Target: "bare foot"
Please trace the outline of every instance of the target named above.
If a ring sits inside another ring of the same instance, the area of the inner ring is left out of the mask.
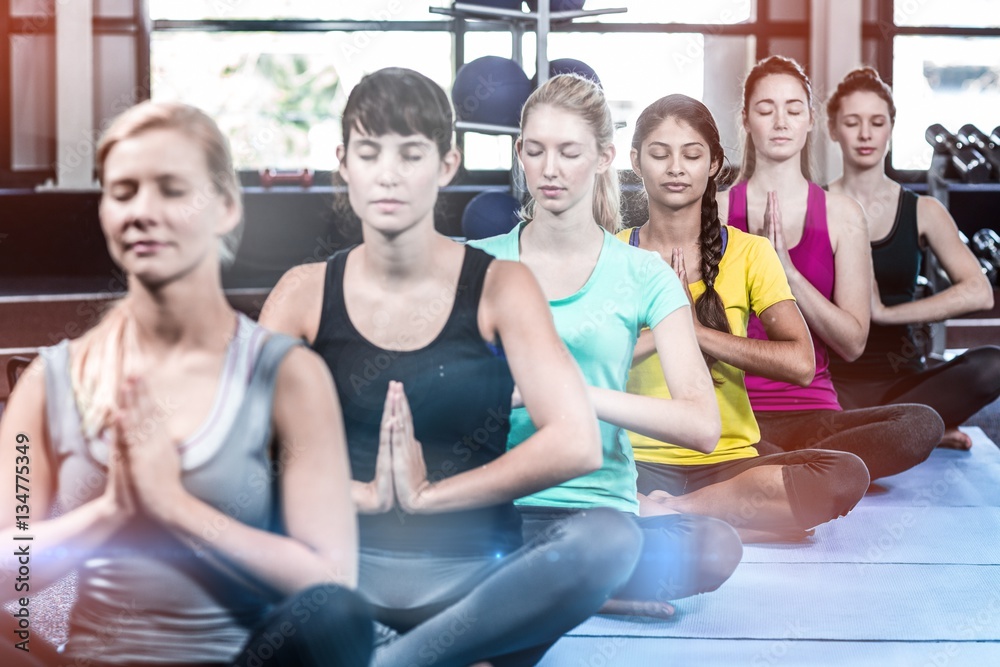
[[[972,446],[972,441],[970,437],[957,428],[947,429],[938,445],[938,447],[960,450],[970,450]]]
[[[640,601],[609,599],[597,613],[619,615],[645,616],[663,619],[671,619],[675,613],[675,609],[670,603],[653,601]]]
[[[680,512],[672,507],[675,497],[661,490],[655,490],[646,495],[638,494],[640,509],[640,516],[655,516],[671,514],[677,514]]]
[[[795,528],[784,530],[771,531],[748,528],[736,528],[741,540],[744,544],[761,543],[799,543],[804,542],[814,535],[816,529],[803,530]]]

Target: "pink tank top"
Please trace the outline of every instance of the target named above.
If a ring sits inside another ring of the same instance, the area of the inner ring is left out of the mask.
[[[817,370],[810,386],[803,387],[747,374],[745,380],[748,393],[754,411],[830,410],[841,410],[829,370],[829,354],[825,343],[811,332]],[[826,193],[820,186],[810,182],[804,231],[800,242],[789,251],[793,264],[804,277],[828,300],[832,300],[835,279],[834,258],[828,230],[826,208]],[[748,232],[747,207],[747,182],[743,181],[729,189],[729,225]],[[755,314],[750,315],[748,338],[767,339],[763,326]]]

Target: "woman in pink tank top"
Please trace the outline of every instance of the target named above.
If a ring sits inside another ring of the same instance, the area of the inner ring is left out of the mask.
[[[829,194],[810,180],[808,140],[814,124],[812,86],[799,64],[788,58],[772,56],[759,62],[748,75],[744,88],[743,124],[747,137],[738,184],[719,196],[720,218],[739,229],[768,237],[777,251],[798,304],[811,330],[816,358],[816,375],[808,386],[802,387],[747,374],[746,385],[763,440],[787,451],[812,447],[853,452],[864,460],[873,479],[901,472],[924,460],[942,436],[943,422],[931,408],[912,404],[843,412],[829,373],[829,348],[847,360],[856,359],[864,350],[870,324],[871,260],[864,214],[858,203],[843,195]],[[747,334],[753,338],[767,338],[759,321],[753,316]]]

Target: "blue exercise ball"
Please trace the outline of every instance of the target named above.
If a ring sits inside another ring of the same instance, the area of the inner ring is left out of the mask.
[[[517,225],[519,218],[520,202],[512,196],[504,192],[488,191],[475,196],[467,205],[462,216],[462,232],[467,239],[472,240],[487,238],[507,233]]]
[[[550,0],[549,4],[551,12],[578,10],[582,9],[586,0]],[[538,8],[538,0],[527,0],[530,11],[537,12]]]
[[[596,72],[590,66],[583,62],[572,58],[564,58],[554,60],[549,63],[549,79],[560,74],[576,74],[593,81],[602,88],[601,82]],[[532,89],[537,87],[538,78],[536,74],[530,81]]]
[[[495,56],[487,56],[465,63],[458,72],[452,89],[452,98],[458,119],[462,121],[515,127],[519,125],[521,109],[531,92],[531,84],[521,67],[512,60]]]

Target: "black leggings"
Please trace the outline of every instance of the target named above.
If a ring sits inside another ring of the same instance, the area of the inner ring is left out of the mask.
[[[657,489],[676,496],[685,494],[713,484],[724,482],[750,469],[762,466],[781,466],[783,484],[791,509],[800,529],[807,530],[833,519],[846,515],[863,497],[869,485],[869,476],[865,465],[859,457],[843,452],[814,449],[794,452],[779,453],[704,465],[672,465],[638,462],[638,492],[647,495]],[[727,522],[737,527],[756,528],[754,520],[765,497],[775,493],[774,489],[763,488],[741,499],[740,507],[733,507]]]
[[[922,371],[883,381],[849,380],[833,378],[841,404],[845,409],[904,403],[917,403],[929,406],[938,412],[947,428],[956,428],[981,409],[1000,397],[1000,346],[986,346],[969,350],[950,361]]]
[[[872,480],[902,472],[924,461],[942,439],[945,424],[933,409],[921,404],[900,404],[883,407],[839,411],[829,410],[810,410],[754,412],[760,428],[762,442],[757,449],[762,453],[816,449],[833,450],[852,453],[863,459]],[[767,443],[773,444],[777,449],[768,448]]]
[[[274,608],[255,628],[238,658],[225,667],[353,667],[367,665],[372,653],[373,640],[372,609],[357,593],[332,584],[314,586],[290,597]],[[32,636],[28,645],[30,652],[19,650],[14,645],[17,639],[13,639],[18,623],[7,611],[0,612],[0,665],[24,667],[102,667],[103,663],[86,658],[61,655],[41,638]],[[143,662],[135,665],[156,665],[160,667],[181,667],[175,663]],[[184,667],[222,667],[217,663],[185,664]]]
[[[731,576],[742,556],[742,544],[738,534],[727,522],[707,517],[678,514],[648,517],[623,514],[636,523],[642,531],[643,545],[639,560],[630,578],[613,596],[620,600],[665,602],[715,590]],[[521,506],[525,542],[553,529],[561,519],[580,510],[571,509]]]
[[[448,556],[416,554],[361,548],[359,590],[374,604],[376,619],[389,628],[379,627],[381,643],[376,647],[374,667],[436,666],[463,667],[488,659],[494,667],[510,667],[536,664],[548,648],[564,634],[597,611],[628,578],[634,568],[643,538],[635,523],[618,511],[601,508],[573,513],[508,556]]]

